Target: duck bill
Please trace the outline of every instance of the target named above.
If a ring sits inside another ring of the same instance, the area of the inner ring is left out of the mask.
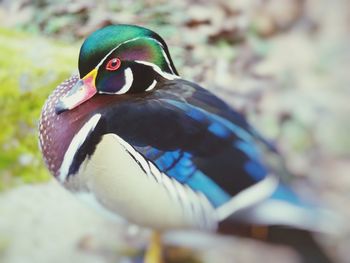
[[[55,110],[56,114],[59,114],[65,111],[71,110],[75,108],[92,97],[97,93],[95,82],[97,73],[97,69],[93,69],[93,70],[86,75],[86,76],[79,80],[65,96],[59,99],[57,105],[56,103]]]

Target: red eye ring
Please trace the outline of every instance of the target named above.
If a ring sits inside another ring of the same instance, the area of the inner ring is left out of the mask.
[[[111,58],[113,59],[109,60],[106,66],[106,70],[113,71],[117,70],[120,67],[121,63],[121,62],[119,58]]]

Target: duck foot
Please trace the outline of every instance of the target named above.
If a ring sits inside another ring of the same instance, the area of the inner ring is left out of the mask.
[[[153,232],[152,235],[150,244],[147,250],[146,251],[144,258],[144,263],[165,263],[163,259],[162,244],[161,238],[161,234],[158,232]]]

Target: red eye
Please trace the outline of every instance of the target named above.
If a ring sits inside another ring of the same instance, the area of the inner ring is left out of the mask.
[[[120,59],[118,58],[114,58],[110,60],[109,60],[106,66],[106,69],[110,71],[114,71],[118,69],[120,67],[121,63]]]

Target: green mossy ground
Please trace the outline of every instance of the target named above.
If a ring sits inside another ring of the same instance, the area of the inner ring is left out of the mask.
[[[20,32],[15,32],[11,30],[0,28],[0,110],[1,114],[0,123],[0,190],[19,184],[23,182],[28,183],[47,180],[49,176],[42,160],[38,145],[37,134],[37,125],[42,105],[50,92],[63,80],[71,75],[76,67],[76,63],[79,45],[69,45],[55,42],[38,37],[34,37]]]

